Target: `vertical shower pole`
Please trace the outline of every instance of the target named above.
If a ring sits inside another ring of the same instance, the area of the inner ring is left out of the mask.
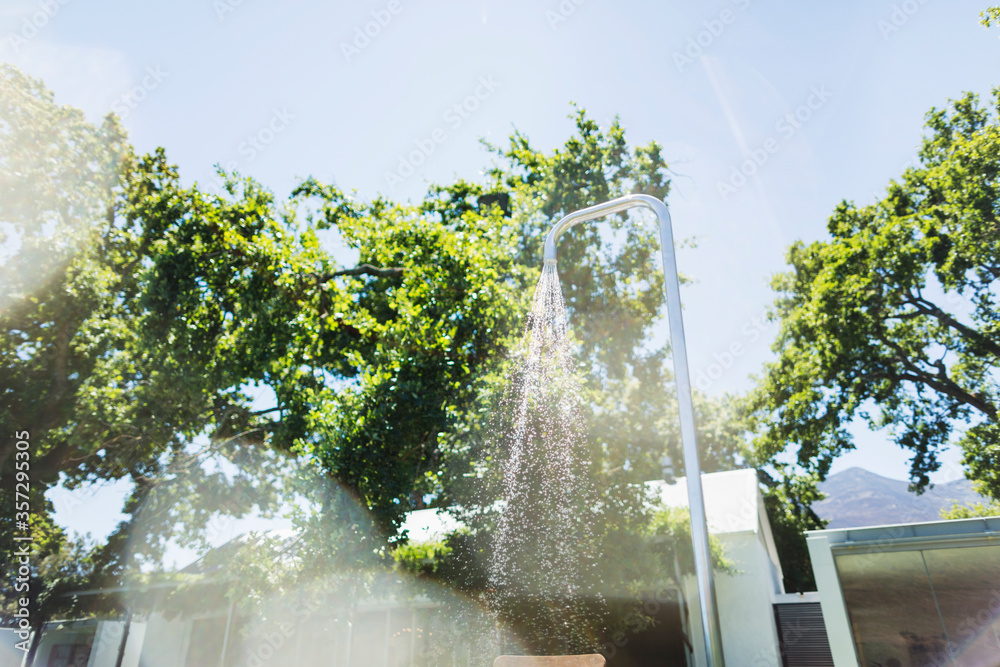
[[[665,292],[674,370],[678,396],[681,435],[688,490],[692,543],[694,553],[701,622],[705,643],[707,667],[725,667],[713,573],[696,435],[690,376],[685,343],[678,276],[670,215],[665,203],[650,195],[634,194],[621,197],[568,214],[556,223],[545,239],[544,262],[556,264],[556,245],[560,235],[578,223],[595,219],[636,207],[651,209],[658,219],[664,275]]]

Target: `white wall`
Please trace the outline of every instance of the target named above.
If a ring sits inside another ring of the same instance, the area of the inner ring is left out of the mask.
[[[155,613],[146,621],[142,651],[142,667],[183,667],[187,641],[187,625],[182,619],[169,620],[160,614]]]
[[[121,621],[101,621],[98,625],[88,664],[88,667],[114,667],[116,662],[123,635],[125,623]],[[145,630],[145,623],[137,622],[131,622],[129,629],[129,633],[126,643],[126,648],[122,663],[123,667],[138,667],[140,654],[144,640]]]
[[[0,667],[20,667],[26,654],[26,653],[14,646],[22,640],[17,635],[15,630],[10,628],[0,628]]]
[[[717,573],[715,579],[724,654],[729,667],[781,667],[777,630],[774,618],[773,603],[777,595],[782,592],[776,582],[773,563],[765,546],[757,532],[742,532],[717,535],[724,547],[726,556],[735,563],[735,569],[740,572],[730,575]],[[694,576],[687,576],[685,580],[684,592],[690,608],[691,641],[695,650],[695,666],[700,667],[707,664],[705,653],[696,583]]]
[[[116,662],[124,625],[123,621],[101,621],[90,619],[81,621],[57,622],[46,625],[35,659],[35,664],[44,666],[48,663],[53,646],[61,644],[87,644],[91,647],[87,667],[113,667]],[[140,655],[145,636],[145,623],[132,622],[122,667],[138,667]],[[7,667],[7,663],[0,659],[0,667]]]

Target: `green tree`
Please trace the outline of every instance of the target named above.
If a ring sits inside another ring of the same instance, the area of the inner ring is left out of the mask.
[[[551,154],[537,150],[518,132],[505,147],[491,147],[496,160],[483,185],[464,181],[434,187],[416,206],[379,199],[361,203],[334,186],[307,179],[284,204],[251,180],[226,173],[226,192],[209,196],[196,184],[186,188],[163,150],[136,156],[112,116],[96,129],[76,111],[57,106],[41,84],[6,66],[2,71],[4,124],[0,129],[2,216],[10,236],[0,298],[4,391],[0,419],[8,431],[24,423],[32,430],[34,508],[48,513],[42,493],[60,481],[69,488],[89,481],[128,478],[135,487],[125,509],[130,518],[90,558],[87,577],[93,585],[111,584],[157,562],[170,538],[205,547],[203,529],[215,515],[274,510],[288,492],[281,469],[297,457],[334,482],[371,515],[380,540],[396,541],[405,512],[430,505],[446,506],[462,498],[466,476],[478,463],[491,400],[503,383],[505,355],[516,335],[540,266],[541,239],[558,216],[629,191],[667,196],[670,178],[657,144],[631,149],[617,120],[604,131],[581,110],[574,111],[575,135]],[[591,460],[610,501],[606,535],[633,527],[641,533],[652,517],[634,483],[659,475],[658,457],[667,449],[681,467],[665,348],[648,347],[649,332],[662,307],[662,278],[656,265],[656,228],[615,216],[610,224],[576,227],[560,244],[560,266],[588,403]],[[743,465],[744,454],[729,416],[732,406],[697,397],[708,471]],[[360,257],[355,267],[337,266],[317,239],[331,229]],[[250,389],[271,394],[272,407],[254,408]],[[5,440],[0,471],[6,478],[14,472]],[[336,506],[320,500],[318,508],[336,517]]]
[[[38,81],[32,81],[7,64],[0,67],[0,155],[0,216],[4,258],[0,265],[0,363],[4,369],[0,416],[0,467],[3,482],[0,495],[5,508],[14,507],[15,447],[20,433],[31,443],[30,477],[31,503],[36,511],[48,507],[42,492],[57,476],[74,452],[69,444],[42,443],[43,434],[64,425],[79,377],[88,374],[103,351],[86,351],[72,345],[73,331],[79,329],[90,312],[106,303],[103,271],[78,268],[74,259],[101,240],[90,223],[108,217],[124,145],[123,132],[112,118],[98,128],[87,124],[80,112],[56,106]],[[15,517],[9,510],[0,514],[0,536],[6,556]]]
[[[501,363],[537,273],[541,237],[554,220],[569,210],[636,189],[666,194],[665,167],[655,146],[629,151],[617,122],[605,134],[580,111],[575,115],[579,135],[551,155],[531,151],[525,138],[515,135],[511,150],[502,152],[486,186],[463,182],[435,188],[417,208],[380,200],[360,204],[334,187],[309,179],[293,193],[294,214],[309,229],[333,229],[360,256],[361,267],[344,271],[328,265],[312,270],[299,317],[310,324],[283,358],[268,344],[254,356],[278,359],[275,369],[296,369],[288,378],[274,373],[246,379],[272,387],[281,407],[269,441],[308,457],[376,514],[389,537],[406,511],[422,507],[426,499],[443,506],[459,498],[465,473],[480,461],[477,447],[495,391],[503,382]],[[577,338],[582,370],[592,379],[588,395],[601,408],[592,414],[592,426],[604,433],[591,444],[597,473],[607,477],[606,543],[644,526],[653,514],[637,482],[648,477],[671,434],[665,350],[642,354],[639,349],[662,304],[662,278],[655,269],[655,229],[613,220],[626,238],[616,245],[593,226],[582,230],[590,245],[578,238],[561,252],[571,307],[583,325]],[[184,280],[216,286],[214,265],[226,263],[216,250],[188,245],[177,251],[193,257],[182,262],[172,259],[162,273],[170,278],[165,293],[185,292]],[[157,338],[169,340],[174,327],[197,337],[166,357],[184,357],[193,350],[213,356],[214,338],[190,330],[204,295],[183,299],[187,309],[168,313],[167,326],[154,328]],[[211,302],[240,301],[245,290],[222,285]],[[511,213],[481,203],[498,192],[507,196]],[[736,450],[719,436],[718,466]],[[630,428],[626,437],[614,433],[616,423]],[[173,192],[174,186],[146,189],[153,192]],[[553,192],[570,202],[558,207]],[[705,433],[723,428],[716,422]]]
[[[812,504],[823,499],[824,495],[818,490],[818,475],[796,471],[792,466],[772,462],[759,464],[758,476],[762,484],[762,495],[782,569],[784,589],[788,592],[802,592],[816,590],[816,584],[805,536],[806,531],[825,528],[827,523],[813,511]]]
[[[292,207],[278,209],[271,195],[252,182],[230,176],[224,196],[207,196],[196,187],[184,188],[162,150],[145,157],[133,156],[113,117],[101,129],[90,126],[78,111],[57,106],[41,84],[6,66],[3,71],[3,218],[11,235],[2,288],[4,399],[0,416],[8,433],[25,426],[32,432],[32,485],[35,511],[49,511],[42,493],[61,479],[69,487],[88,481],[129,477],[135,486],[128,512],[143,512],[144,535],[129,535],[131,522],[120,527],[121,541],[154,561],[179,525],[195,534],[214,511],[244,513],[253,507],[241,491],[267,481],[277,451],[304,451],[378,513],[388,531],[401,517],[435,457],[433,443],[476,370],[503,341],[504,319],[515,312],[520,285],[501,231],[437,224],[410,208],[375,201],[370,208],[380,221],[352,210],[339,230],[371,261],[402,262],[408,266],[381,271],[368,265],[340,271],[320,248],[314,230],[300,224]],[[271,389],[276,407],[253,412],[245,389],[252,384]],[[243,475],[223,486],[224,472],[205,468],[211,456],[237,462]],[[12,440],[3,441],[3,478],[14,476]],[[319,451],[328,429],[340,439]],[[268,506],[275,496],[256,493],[255,502]],[[13,517],[4,514],[4,535],[9,537]],[[296,196],[315,194],[307,182]],[[154,489],[159,511],[150,507]],[[113,572],[125,566],[106,562]],[[378,222],[377,234],[365,227]]]
[[[3,158],[0,212],[7,235],[0,294],[0,324],[2,331],[3,402],[0,417],[5,433],[28,430],[32,446],[31,475],[33,490],[44,491],[66,474],[68,484],[90,479],[140,478],[158,455],[204,429],[215,405],[200,396],[211,384],[189,369],[171,368],[144,347],[156,333],[143,328],[143,299],[148,296],[154,251],[186,240],[157,238],[157,229],[139,229],[137,222],[150,173],[167,169],[161,155],[135,159],[113,115],[99,129],[88,124],[79,111],[55,105],[49,92],[8,65],[0,74],[4,124],[0,139]],[[16,442],[7,436],[0,447],[1,468],[8,474]],[[183,383],[198,385],[177,394]]]
[[[793,244],[787,254],[792,270],[775,278],[774,287],[780,294],[773,313],[782,323],[774,349],[779,358],[769,365],[749,404],[757,457],[766,462],[787,449],[796,450],[798,465],[823,480],[834,458],[854,447],[848,427],[856,420],[875,430],[884,430],[911,458],[911,487],[920,492],[928,483],[928,475],[939,467],[937,452],[954,441],[963,448],[967,475],[993,498],[1000,498],[1000,432],[997,421],[998,391],[996,367],[1000,353],[1000,320],[996,292],[1000,271],[1000,246],[995,235],[1000,201],[1000,132],[996,109],[983,108],[971,93],[953,103],[950,109],[930,111],[918,166],[907,170],[880,202],[862,207],[843,201],[828,221],[829,240]]]
[[[662,309],[662,275],[657,264],[656,227],[639,219],[613,217],[607,223],[577,226],[559,244],[559,271],[569,317],[578,374],[584,394],[585,443],[582,457],[589,461],[588,486],[595,492],[584,503],[601,508],[592,519],[586,548],[596,549],[598,561],[617,564],[617,569],[580,575],[583,589],[603,590],[612,597],[634,597],[637,603],[663,569],[647,551],[658,504],[641,482],[660,476],[659,457],[668,450],[683,473],[676,421],[676,401],[668,365],[669,349],[648,346],[649,331]],[[511,223],[520,231],[522,262],[537,267],[541,258],[541,241],[558,218],[574,210],[630,192],[649,192],[663,198],[669,190],[668,170],[656,144],[630,149],[618,122],[603,130],[580,110],[575,111],[577,134],[552,153],[535,150],[524,135],[515,133],[507,147],[491,146],[496,160],[484,187],[466,183],[431,190],[450,203],[471,191],[477,196],[503,190],[511,197]],[[449,464],[440,504],[451,507],[472,531],[456,537],[450,557],[428,559],[437,574],[464,590],[483,591],[491,537],[499,517],[492,509],[502,483],[497,477],[496,416],[501,413],[505,369],[484,385],[484,392],[447,437]],[[708,472],[746,465],[733,401],[712,401],[698,395],[697,405],[704,464]],[[543,611],[519,609],[518,617],[529,622],[522,635],[545,645]],[[635,603],[606,620],[609,627],[631,627],[644,616]]]
[[[660,477],[659,457],[668,450],[680,475],[683,471],[668,348],[649,346],[650,330],[663,311],[663,278],[658,259],[659,241],[655,224],[640,217],[611,216],[606,220],[575,227],[560,240],[558,268],[587,402],[594,408],[587,416],[589,433],[593,436],[594,457],[623,480],[641,481]],[[432,187],[426,206],[447,206],[492,192],[509,192],[512,210],[509,224],[515,228],[520,262],[530,267],[540,267],[543,238],[554,223],[566,213],[625,194],[641,192],[665,199],[670,189],[669,170],[658,143],[630,148],[619,121],[602,130],[582,109],[574,109],[575,135],[549,154],[534,148],[525,135],[515,131],[506,146],[486,145],[496,157],[485,186],[467,183]],[[708,472],[744,466],[739,435],[732,429],[738,421],[732,399],[712,400],[698,393],[696,400],[703,467]],[[488,403],[481,403],[464,416],[465,424],[454,432],[452,447],[469,448],[482,441],[484,423],[476,420],[489,412]],[[486,394],[491,396],[502,381],[494,376]],[[468,473],[458,466],[457,475]]]
[[[989,503],[980,502],[967,505],[955,504],[951,507],[941,511],[941,517],[945,519],[963,519],[979,517],[993,517],[1000,516],[1000,502],[994,501]]]

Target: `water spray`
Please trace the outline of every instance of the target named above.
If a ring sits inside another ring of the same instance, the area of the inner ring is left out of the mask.
[[[670,213],[665,203],[650,195],[634,194],[624,196],[568,214],[555,224],[545,239],[544,248],[544,263],[555,267],[557,260],[557,241],[562,234],[577,224],[638,207],[649,209],[656,215],[659,227],[664,276],[664,283],[674,370],[677,388],[683,455],[687,477],[692,539],[702,628],[704,637],[708,667],[724,667],[724,661],[701,478],[690,379],[683,326],[678,276]]]

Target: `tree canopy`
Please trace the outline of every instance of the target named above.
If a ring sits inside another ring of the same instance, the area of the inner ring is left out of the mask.
[[[333,185],[306,178],[284,203],[251,179],[224,173],[225,191],[210,195],[196,183],[187,186],[163,149],[137,156],[113,115],[96,128],[79,111],[59,106],[41,83],[5,65],[0,72],[4,124],[0,129],[0,218],[6,238],[0,301],[3,427],[32,431],[32,507],[58,539],[45,492],[58,483],[70,488],[98,480],[130,479],[125,521],[88,562],[94,584],[115,582],[129,569],[155,566],[169,540],[205,547],[204,529],[218,513],[270,512],[287,499],[280,468],[292,460],[308,464],[355,499],[390,543],[406,540],[398,528],[408,510],[454,504],[478,458],[491,401],[503,383],[506,353],[518,334],[540,266],[542,238],[552,223],[566,212],[629,192],[667,196],[670,175],[657,143],[631,148],[617,119],[604,130],[580,108],[572,112],[574,132],[564,145],[546,153],[516,131],[503,146],[486,146],[494,159],[483,184],[462,180],[434,187],[416,204],[359,199]],[[615,216],[608,225],[580,225],[560,243],[560,268],[588,410],[590,460],[612,491],[659,475],[658,457],[666,450],[680,463],[667,349],[648,346],[649,334],[662,306],[662,277],[656,262],[655,226]],[[741,466],[744,454],[730,418],[733,406],[698,397],[706,470]],[[320,241],[331,231],[359,258],[355,266],[339,266]],[[0,476],[9,481],[15,473],[8,441],[0,444]],[[4,542],[14,530],[11,516],[1,517]]]
[[[997,230],[1000,211],[1000,127],[997,116],[1000,94],[995,90],[993,108],[982,106],[974,94],[965,95],[946,109],[933,109],[926,115],[927,131],[919,153],[920,163],[889,184],[885,197],[870,206],[841,202],[828,222],[829,240],[792,244],[787,255],[791,270],[776,277],[772,286],[780,294],[773,314],[782,324],[774,349],[778,359],[769,365],[748,406],[758,435],[754,445],[762,460],[772,459],[787,448],[797,451],[797,464],[823,478],[836,456],[854,447],[850,427],[856,421],[883,432],[910,455],[911,487],[922,490],[939,466],[938,452],[955,442],[963,449],[967,473],[987,494],[1000,499],[1000,426],[996,420],[1000,397],[996,371],[1000,353],[1000,312],[997,300],[1000,260]]]

